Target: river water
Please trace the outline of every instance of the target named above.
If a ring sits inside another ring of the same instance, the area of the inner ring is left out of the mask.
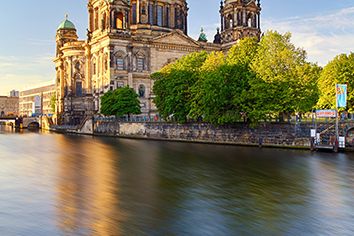
[[[10,132],[2,127],[0,131],[0,236],[95,235],[354,235],[354,153],[341,154],[323,153],[312,153],[308,151],[267,149],[133,140],[41,133],[18,133]]]

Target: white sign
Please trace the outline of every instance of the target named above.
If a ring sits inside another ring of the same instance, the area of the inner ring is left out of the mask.
[[[319,118],[335,118],[336,116],[336,110],[316,110],[316,117]]]
[[[314,138],[316,137],[316,129],[311,129],[311,137]]]
[[[317,133],[316,136],[316,143],[320,143],[321,142],[320,133]]]
[[[339,148],[345,148],[345,137],[339,136],[339,141],[338,139],[339,143]]]

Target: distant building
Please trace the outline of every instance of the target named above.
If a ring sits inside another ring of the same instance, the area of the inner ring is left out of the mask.
[[[45,115],[52,115],[54,112],[51,106],[51,99],[56,96],[56,88],[54,83],[45,84],[30,88],[26,90],[20,91],[19,95],[19,114],[22,116],[28,116],[44,114]]]
[[[0,96],[0,117],[7,116],[17,116],[19,113],[19,99],[18,97],[14,97]]]
[[[11,91],[10,92],[10,97],[19,97],[19,91],[13,90]]]

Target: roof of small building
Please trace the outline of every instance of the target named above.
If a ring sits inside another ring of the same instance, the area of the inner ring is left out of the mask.
[[[57,30],[66,29],[76,29],[75,25],[70,21],[68,19],[68,15],[66,15],[65,18],[58,27]]]

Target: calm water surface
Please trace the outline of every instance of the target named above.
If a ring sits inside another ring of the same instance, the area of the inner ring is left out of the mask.
[[[2,127],[0,131],[0,236],[95,235],[354,235],[354,154],[312,153],[305,151],[266,149],[160,142],[69,136],[57,134],[29,133],[10,133]]]

